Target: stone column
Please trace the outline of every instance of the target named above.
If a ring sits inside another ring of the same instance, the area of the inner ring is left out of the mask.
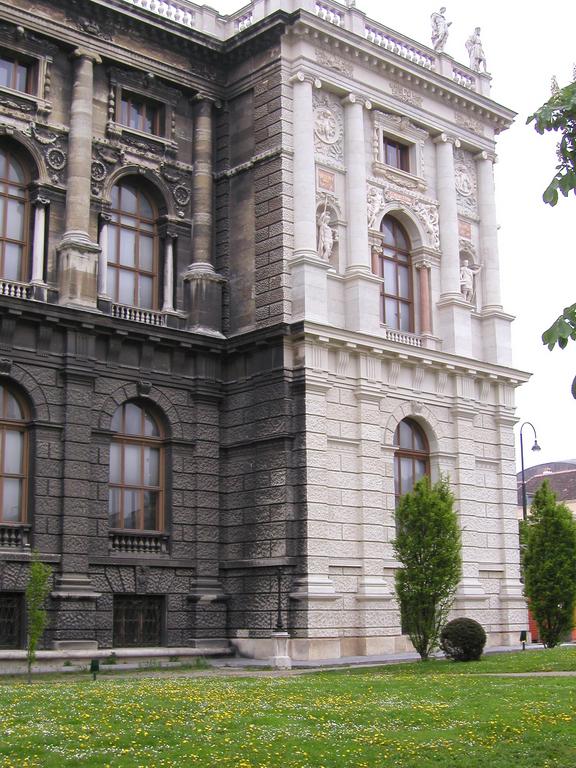
[[[301,71],[290,79],[293,86],[293,146],[294,150],[293,173],[294,249],[290,264],[292,279],[292,320],[305,319],[322,323],[328,321],[328,300],[327,275],[330,265],[319,257],[317,249],[316,191],[315,143],[314,136],[315,121],[313,103],[313,89],[321,87],[321,82]]]
[[[444,350],[465,356],[472,356],[471,304],[463,299],[460,289],[460,269],[458,219],[454,166],[454,147],[461,146],[458,140],[442,134],[436,138],[437,190],[439,205],[439,227],[441,251],[441,296],[438,305],[441,336]]]
[[[99,242],[100,246],[100,253],[98,259],[98,297],[107,300],[111,300],[108,294],[107,271],[109,224],[111,220],[111,215],[103,213],[100,217],[102,222],[100,230]]]
[[[482,334],[485,359],[501,364],[510,365],[512,361],[511,344],[511,316],[503,312],[501,301],[497,228],[493,167],[495,157],[484,151],[476,155],[477,171],[480,245],[480,261],[482,265],[482,271],[478,277],[483,287],[483,301],[481,313],[483,330]]]
[[[216,273],[213,264],[213,102],[205,97],[200,97],[196,103],[194,122],[194,174],[192,196],[193,222],[192,245],[192,257],[191,262],[184,276],[184,306],[187,313],[187,328],[192,331],[210,335],[221,336],[222,277]]]
[[[78,48],[73,55],[75,59],[69,134],[65,232],[58,249],[59,259],[60,303],[96,308],[97,295],[97,259],[100,247],[91,240],[89,233],[91,189],[92,128],[93,101],[93,65],[102,62],[97,54]]]
[[[165,245],[164,278],[164,291],[162,312],[174,312],[173,300],[174,278],[173,260],[174,258],[174,241],[176,236],[172,234],[167,234]]]
[[[32,265],[31,284],[44,285],[45,243],[46,209],[50,202],[47,198],[38,197],[34,202],[34,233],[32,255]]]
[[[364,123],[364,110],[371,110],[371,103],[353,94],[349,94],[344,100],[345,146],[347,220],[348,224],[348,249],[345,282],[346,326],[351,330],[376,334],[380,334],[380,309],[379,302],[380,282],[371,270],[371,253],[368,236],[367,179],[366,137]]]
[[[497,227],[493,170],[494,157],[489,156],[487,152],[480,152],[475,158],[477,165],[478,197],[480,241],[480,258],[483,269],[482,280],[484,287],[483,308],[501,308],[500,284],[497,233]]]
[[[423,261],[415,265],[419,275],[419,290],[420,312],[420,335],[428,335],[432,334],[431,315],[430,286],[430,272],[431,266],[429,262]]]

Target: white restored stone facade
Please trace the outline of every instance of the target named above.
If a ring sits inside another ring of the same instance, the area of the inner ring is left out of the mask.
[[[449,475],[463,530],[463,576],[454,608],[455,615],[473,616],[485,626],[491,643],[510,643],[527,624],[519,576],[514,463],[514,390],[526,377],[511,367],[510,318],[501,307],[493,176],[496,134],[509,125],[513,114],[488,100],[489,77],[456,68],[450,57],[423,48],[409,60],[378,46],[377,29],[356,9],[333,6],[342,16],[339,23],[304,14],[283,43],[287,76],[292,88],[294,251],[290,263],[292,282],[292,322],[302,322],[302,334],[293,346],[294,363],[304,367],[306,384],[307,574],[296,582],[292,596],[308,609],[308,637],[292,640],[292,656],[299,658],[378,653],[405,649],[410,643],[401,633],[394,589],[395,563],[391,543],[394,537],[394,433],[401,419],[409,418],[422,427],[430,447],[430,468],[433,479]],[[383,323],[380,311],[381,278],[373,273],[373,253],[382,248],[381,221],[387,215],[401,223],[410,240],[414,327],[410,333]],[[405,148],[409,171],[387,164],[383,149],[386,138]],[[351,39],[340,27],[361,33]]]

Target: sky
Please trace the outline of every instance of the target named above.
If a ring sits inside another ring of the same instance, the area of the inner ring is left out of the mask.
[[[503,304],[505,310],[516,317],[513,327],[513,361],[516,368],[532,373],[531,380],[516,391],[518,425],[516,429],[518,466],[520,461],[518,437],[519,426],[527,421],[534,425],[542,451],[532,453],[533,432],[528,424],[523,429],[525,466],[576,458],[576,403],[569,390],[576,373],[576,342],[571,342],[565,350],[548,351],[541,343],[541,336],[566,306],[576,302],[576,196],[562,197],[554,209],[542,202],[542,193],[554,174],[556,162],[555,139],[551,135],[540,136],[525,121],[550,95],[551,78],[555,74],[561,87],[571,82],[576,58],[576,1],[558,0],[550,5],[521,3],[514,0],[483,0],[477,3],[462,0],[452,3],[446,0],[446,19],[452,22],[445,52],[461,63],[468,64],[469,60],[464,43],[475,27],[479,25],[489,73],[493,76],[491,98],[518,113],[514,125],[498,137],[497,148],[498,160],[495,170]],[[430,14],[442,5],[420,0],[388,3],[383,0],[356,0],[356,6],[372,19],[430,47]],[[233,12],[246,4],[232,0],[213,0],[209,4],[223,14]]]

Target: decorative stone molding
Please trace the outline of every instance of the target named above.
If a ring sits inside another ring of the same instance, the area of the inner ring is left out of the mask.
[[[424,191],[427,185],[424,176],[424,143],[429,136],[428,132],[415,126],[406,116],[397,115],[377,110],[373,110],[373,128],[372,141],[373,161],[372,166],[374,174],[385,178],[394,185],[414,190]],[[409,172],[400,169],[386,164],[384,154],[384,137],[391,138],[407,148],[409,155]]]
[[[67,139],[66,134],[50,129],[40,127],[33,123],[30,123],[30,137],[42,155],[45,161],[48,174],[51,181],[55,184],[60,185],[64,185],[65,175],[64,171],[67,164]]]
[[[0,46],[23,56],[26,60],[35,59],[37,89],[36,93],[25,93],[7,88],[0,88],[0,109],[15,110],[28,115],[37,113],[42,116],[48,115],[52,111],[52,106],[49,100],[51,87],[51,67],[54,55],[59,51],[58,47],[20,27],[7,23],[0,23]]]
[[[399,193],[392,189],[387,188],[383,190],[369,185],[367,196],[368,212],[368,225],[370,229],[376,229],[380,215],[386,208],[388,202],[398,202],[412,211],[419,219],[428,236],[428,244],[436,251],[440,250],[439,217],[437,203],[431,199],[419,197],[406,193]]]
[[[454,119],[456,124],[480,136],[484,136],[485,132],[481,123],[468,115],[458,112],[454,112]]]
[[[313,97],[314,115],[314,142],[316,154],[341,162],[344,160],[344,128],[343,111],[341,106],[336,98],[325,92],[321,93],[315,92]]]
[[[116,17],[105,20],[97,20],[92,17],[81,16],[69,11],[66,18],[68,24],[80,31],[108,42],[113,42],[113,33],[118,30],[118,20]]]
[[[461,149],[456,149],[454,159],[455,185],[457,197],[457,204],[459,212],[470,215],[475,215],[477,212],[477,184],[475,163],[472,154]]]
[[[321,65],[350,77],[354,77],[354,70],[352,65],[341,58],[334,55],[323,49],[316,48],[315,53],[316,61]]]

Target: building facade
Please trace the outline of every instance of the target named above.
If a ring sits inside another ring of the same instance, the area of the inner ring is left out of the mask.
[[[422,473],[449,474],[462,524],[464,569],[454,611],[480,619],[493,642],[507,643],[527,621],[519,579],[514,460],[514,389],[527,377],[510,365],[510,318],[501,306],[493,177],[495,136],[510,125],[514,114],[489,99],[490,78],[369,20],[359,9],[330,2],[259,0],[229,18],[186,2],[139,0],[0,2],[0,338],[1,449],[0,576],[0,645],[18,647],[23,641],[23,594],[32,550],[54,567],[47,647],[156,645],[191,646],[230,641],[244,653],[266,656],[279,609],[291,636],[290,653],[300,659],[405,649],[393,589],[394,502]]]

